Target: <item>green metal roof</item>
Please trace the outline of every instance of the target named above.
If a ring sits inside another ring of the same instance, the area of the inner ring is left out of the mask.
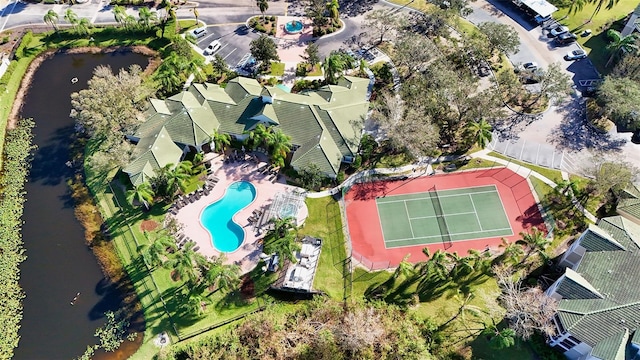
[[[627,341],[629,337],[629,332],[627,328],[622,331],[618,332],[607,338],[599,342],[593,349],[591,353],[592,356],[599,358],[603,360],[624,360],[625,356]]]
[[[320,171],[334,178],[340,168],[336,168],[330,157],[324,151],[320,145],[319,141],[309,141],[309,142],[294,152],[291,162],[292,167],[297,170],[304,169],[310,164],[314,164],[318,167]]]
[[[588,251],[611,251],[624,250],[624,247],[605,231],[593,224],[590,224],[588,228],[583,235],[580,244],[583,247]]]
[[[559,285],[556,291],[559,294],[565,299],[590,299],[603,298],[603,296],[587,281],[578,273],[567,267],[565,274],[565,277]]]

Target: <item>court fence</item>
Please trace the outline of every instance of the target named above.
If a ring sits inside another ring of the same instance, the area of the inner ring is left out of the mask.
[[[381,261],[372,261],[368,259],[354,250],[352,250],[351,255],[352,261],[358,262],[354,265],[360,265],[369,270],[370,271],[376,271],[389,269],[394,267],[389,260]]]

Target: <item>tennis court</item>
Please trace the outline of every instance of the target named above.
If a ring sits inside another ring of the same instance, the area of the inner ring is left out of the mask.
[[[449,190],[438,190],[434,187],[425,192],[413,193],[380,197],[375,200],[381,225],[385,248],[394,248],[438,243],[442,242],[446,245],[456,241],[512,236],[513,232],[497,188],[493,185],[461,188]]]

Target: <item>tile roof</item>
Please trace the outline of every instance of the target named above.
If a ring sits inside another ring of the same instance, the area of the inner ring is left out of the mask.
[[[599,342],[593,349],[591,355],[604,360],[625,360],[626,347],[627,341],[629,337],[629,332],[627,328]]]

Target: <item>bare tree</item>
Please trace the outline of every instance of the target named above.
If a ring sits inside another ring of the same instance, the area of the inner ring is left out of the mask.
[[[370,347],[379,342],[379,339],[384,336],[385,331],[381,324],[382,320],[372,307],[363,309],[358,309],[354,311],[349,311],[345,314],[341,326],[335,329],[338,339],[343,348],[351,353],[353,353],[364,348]]]
[[[383,9],[379,9],[367,13],[365,20],[362,25],[362,28],[367,31],[367,34],[372,43],[379,44],[383,42],[386,35],[389,40],[394,40],[396,31],[400,28],[405,21],[403,17],[393,14],[389,10]]]
[[[520,280],[515,280],[508,268],[499,266],[495,266],[493,269],[502,293],[499,298],[500,303],[506,310],[505,317],[511,329],[519,336],[525,340],[529,338],[537,331],[548,336],[555,335],[555,327],[552,320],[556,313],[558,304],[557,300],[547,296],[540,287],[522,288]]]

